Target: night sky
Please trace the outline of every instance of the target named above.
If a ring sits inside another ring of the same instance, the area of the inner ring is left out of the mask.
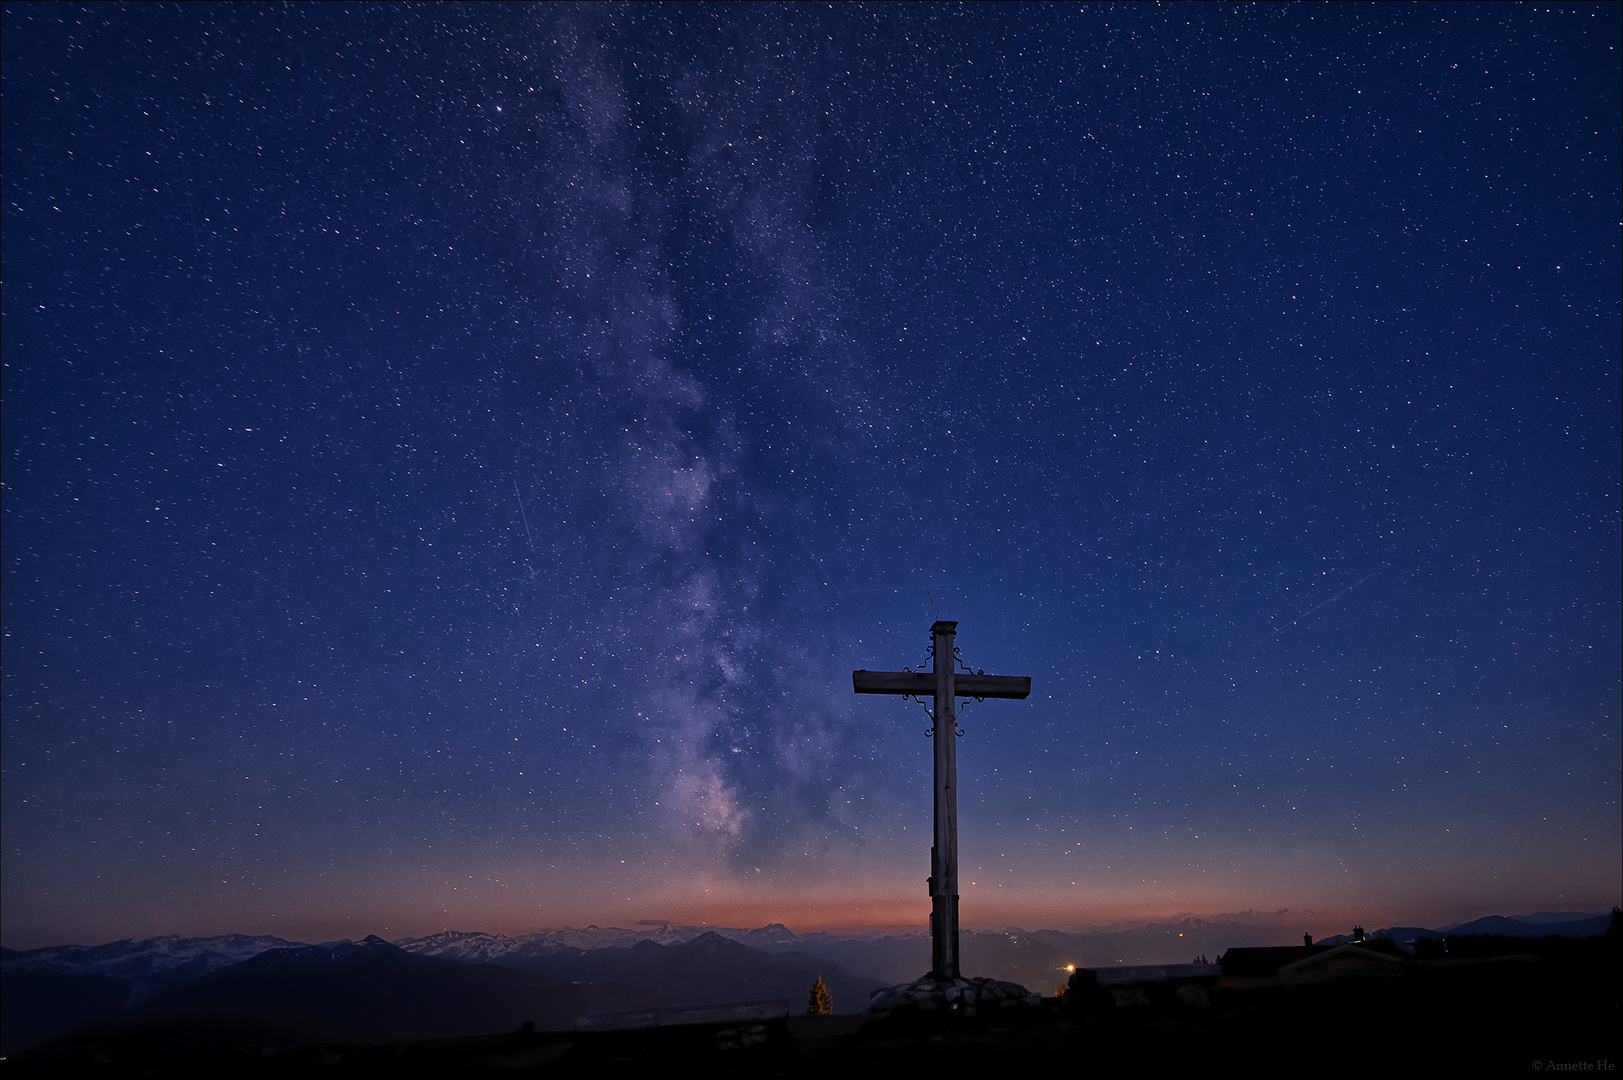
[[[1605,911],[1620,893],[1620,10],[1618,6],[658,6],[7,4],[3,24],[3,906],[8,947],[231,931],[322,938],[666,920],[796,928],[925,924],[931,801],[929,721],[918,703],[851,694],[851,670],[924,664],[932,619],[955,619],[967,665],[1034,679],[1031,699],[968,705],[959,749],[965,926],[1070,926],[1189,913],[1300,911],[1324,932],[1545,910]]]

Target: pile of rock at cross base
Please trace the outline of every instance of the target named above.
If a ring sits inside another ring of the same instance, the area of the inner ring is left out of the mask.
[[[938,980],[929,974],[911,983],[879,990],[874,993],[864,1014],[864,1023],[873,1021],[935,1018],[990,1019],[996,1017],[1010,1018],[1033,1012],[1041,1007],[1043,998],[1018,984],[987,978]]]

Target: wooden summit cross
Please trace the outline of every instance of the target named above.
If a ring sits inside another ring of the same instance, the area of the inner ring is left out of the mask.
[[[933,727],[930,734],[934,739],[934,831],[929,882],[931,901],[932,976],[940,981],[959,978],[958,865],[956,786],[956,697],[1026,699],[1030,694],[1031,678],[956,671],[955,622],[938,620],[931,626],[933,672],[884,672],[861,670],[853,671],[854,692],[934,698]]]

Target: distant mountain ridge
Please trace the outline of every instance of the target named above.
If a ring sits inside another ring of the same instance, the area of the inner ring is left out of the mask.
[[[771,954],[708,930],[668,946],[655,939],[686,936],[659,930],[629,945],[582,950],[545,934],[513,938],[477,933],[449,933],[409,941],[420,949],[413,952],[377,937],[317,945],[282,942],[238,962],[203,970],[223,958],[223,946],[191,946],[169,939],[8,953],[0,967],[1,1055],[57,1037],[76,1041],[180,1038],[220,1045],[297,1045],[323,1041],[364,1042],[433,1039],[511,1030],[526,1021],[542,1029],[568,1028],[586,1012],[751,998],[784,998],[799,1007],[818,978],[834,995],[836,1011],[859,1012],[882,982],[858,976],[824,960],[792,951]],[[164,960],[184,961],[161,978],[150,973]],[[429,955],[436,948],[474,959]]]
[[[486,932],[447,931],[392,943],[378,937],[311,945],[268,936],[164,937],[99,945],[0,951],[0,1055],[78,1029],[81,1042],[97,1025],[125,1036],[145,1025],[175,1025],[213,1037],[258,1040],[255,1045],[294,1040],[419,1039],[509,1029],[527,1019],[542,1027],[567,1026],[586,1011],[760,997],[787,997],[797,1010],[817,978],[833,993],[836,1012],[858,1012],[876,988],[914,979],[929,966],[929,942],[925,932],[879,934],[795,933],[779,923],[746,931],[657,923],[634,929],[591,926],[510,937]],[[1046,994],[1063,982],[1069,966],[1181,962],[1234,947],[1299,942],[1280,917],[1266,922],[1246,914],[1074,932],[1047,930],[965,931],[962,942],[965,971],[1015,982]],[[1574,935],[1605,933],[1610,915],[1542,912],[1523,918],[1492,916],[1448,928],[1448,934]],[[1403,941],[1444,933],[1410,926],[1373,931]]]
[[[676,999],[656,991],[606,981],[584,982],[546,977],[497,965],[459,962],[411,953],[373,935],[357,942],[275,948],[138,1000],[118,991],[130,982],[108,976],[30,972],[5,973],[0,1032],[5,1054],[58,1037],[82,1051],[100,1044],[187,1048],[199,1046],[294,1046],[322,1042],[384,1042],[448,1038],[511,1031],[527,1021],[541,1029],[563,1029],[588,1012],[673,1004]]]
[[[0,949],[0,970],[6,973],[47,972],[62,974],[91,974],[132,978],[186,971],[197,977],[246,960],[269,950],[301,945],[277,937],[229,934],[202,938],[187,938],[171,935],[138,941],[126,940],[95,946],[56,946],[24,951]]]
[[[1546,935],[1581,936],[1605,933],[1610,920],[1610,914],[1553,913],[1542,912],[1524,917],[1489,916],[1446,928],[1441,933],[1449,935],[1492,934],[1519,937],[1538,937]]]
[[[779,922],[753,929],[682,925],[659,921],[637,929],[610,927],[559,928],[511,937],[499,933],[449,930],[427,936],[402,938],[390,943],[407,952],[470,963],[530,965],[599,949],[629,948],[643,942],[677,946],[711,933],[768,953],[799,952],[831,961],[860,974],[864,967],[913,969],[924,946],[923,963],[929,964],[926,931],[874,934],[819,931],[797,934]],[[313,946],[276,937],[231,934],[199,938],[169,936],[91,946],[64,945],[25,950],[0,949],[0,974],[39,973],[93,975],[135,979],[163,976],[198,978],[274,949],[309,948]],[[1079,931],[1038,930],[966,931],[966,942],[987,945],[996,939],[1011,939],[1014,951],[1039,942],[1090,966],[1177,961],[1184,952],[1275,942],[1279,927],[1220,916]],[[1436,929],[1401,927],[1372,931],[1405,940],[1417,936],[1486,933],[1533,937],[1548,934],[1580,936],[1605,932],[1610,913],[1540,912],[1524,916],[1489,916]],[[1351,939],[1351,931],[1315,940]],[[328,942],[318,947],[333,948],[349,942]]]
[[[465,962],[411,953],[374,935],[360,941],[270,950],[146,1002],[144,1014],[224,1013],[273,1018],[324,1038],[389,1040],[451,1037],[514,1029],[527,1019],[541,1028],[566,1028],[585,1012],[674,1003],[675,996],[602,979],[586,982],[547,977],[499,965]]]

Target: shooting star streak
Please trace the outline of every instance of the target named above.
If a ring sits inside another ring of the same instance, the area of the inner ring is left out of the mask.
[[[520,511],[530,549],[534,553],[533,537],[529,529],[525,512],[522,504],[522,500],[516,480],[514,480],[515,495]]]
[[[1269,634],[1251,643],[1252,648],[1269,640],[1298,623],[1309,615],[1333,602],[1375,576],[1380,571],[1375,571],[1340,591],[1325,601],[1303,612],[1290,622],[1276,629]]]
[[[821,560],[812,551],[807,543],[797,530],[791,529],[807,552],[809,556],[818,567],[822,572]],[[838,598],[843,602],[844,595],[839,588],[830,581],[823,582],[828,585],[835,591]]]

